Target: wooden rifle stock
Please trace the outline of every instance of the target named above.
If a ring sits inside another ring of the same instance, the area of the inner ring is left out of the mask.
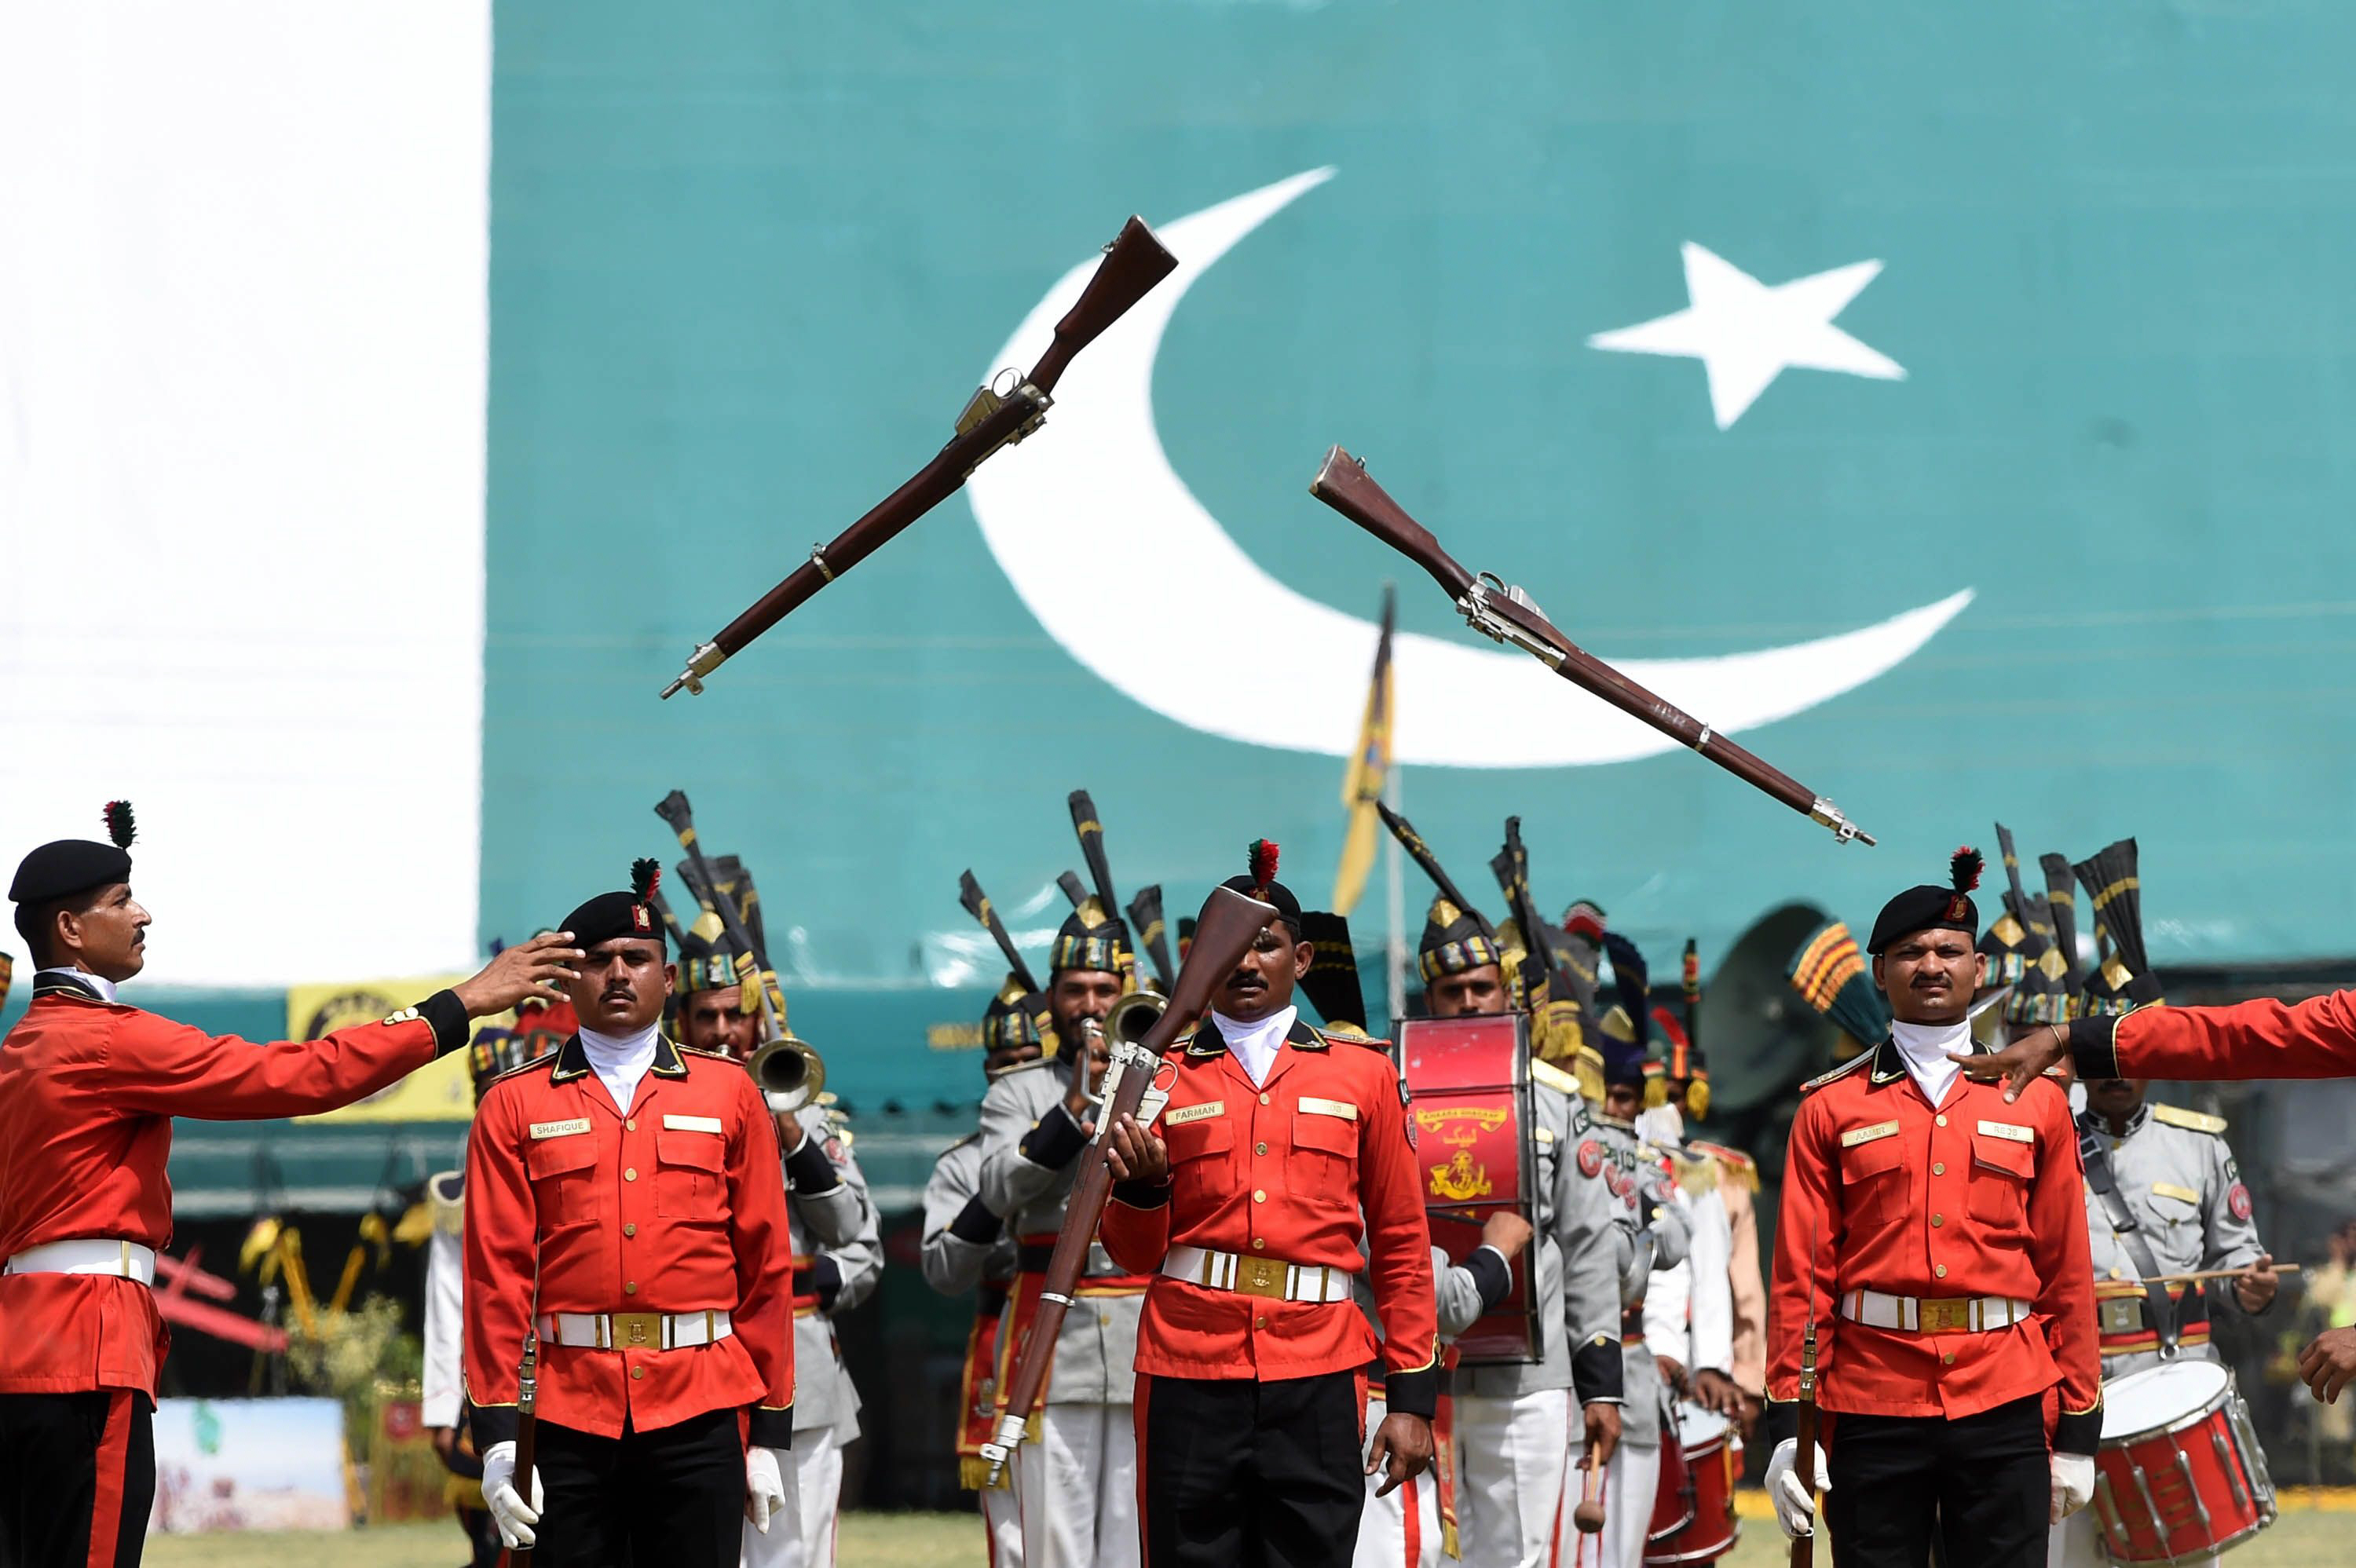
[[[1011,1456],[1043,1392],[1051,1353],[1070,1298],[1082,1275],[1112,1181],[1107,1157],[1110,1130],[1122,1115],[1135,1115],[1153,1078],[1155,1064],[1183,1029],[1206,1011],[1215,988],[1231,973],[1274,913],[1269,904],[1219,886],[1202,907],[1187,956],[1178,971],[1168,1005],[1137,1044],[1135,1064],[1123,1068],[1115,1093],[1102,1109],[1095,1136],[1079,1157],[1080,1168],[1047,1270],[1039,1304],[1005,1398],[994,1440],[982,1450],[991,1466],[992,1483]]]
[[[1133,216],[1124,225],[1076,302],[1056,325],[1051,345],[1022,382],[1003,396],[985,386],[970,399],[949,442],[914,475],[829,542],[692,654],[684,671],[660,692],[666,699],[683,688],[700,695],[704,677],[961,487],[974,468],[1003,446],[1020,442],[1043,424],[1056,384],[1073,358],[1176,268],[1176,261],[1141,219]]]
[[[1175,269],[1176,261],[1141,218],[1132,215],[1105,251],[1105,259],[1076,301],[1055,325],[1050,347],[1033,366],[1030,381],[1043,391],[1051,392],[1072,359]]]
[[[1803,1358],[1797,1390],[1797,1428],[1794,1470],[1811,1500],[1817,1495],[1815,1460],[1817,1450],[1818,1410],[1816,1396],[1816,1327],[1814,1317],[1812,1287],[1811,1315],[1804,1332]],[[1809,1531],[1790,1540],[1789,1568],[1813,1568],[1814,1526]]]
[[[1338,445],[1332,447],[1310,488],[1312,494],[1423,568],[1451,595],[1471,625],[1494,640],[1523,647],[1566,679],[1701,754],[1788,806],[1831,828],[1841,842],[1855,837],[1874,844],[1830,802],[1578,646],[1544,617],[1520,591],[1485,574],[1477,578],[1447,554],[1433,536],[1405,512],[1366,473],[1364,463]]]

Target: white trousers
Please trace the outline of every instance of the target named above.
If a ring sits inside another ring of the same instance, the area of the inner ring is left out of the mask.
[[[2110,1568],[2110,1562],[2101,1543],[2102,1528],[2099,1518],[2091,1504],[2049,1530],[2049,1568]],[[2189,1560],[2179,1568],[2211,1568],[2220,1561],[2217,1553]]]
[[[794,1447],[779,1456],[787,1501],[783,1509],[773,1515],[767,1533],[757,1531],[748,1520],[744,1528],[739,1568],[834,1568],[843,1452],[830,1430],[796,1433]]]
[[[1052,1403],[1042,1407],[1041,1438],[1020,1445],[1013,1462],[1025,1568],[1137,1568],[1141,1560],[1133,1405]]]
[[[1458,1395],[1454,1401],[1454,1427],[1459,1455],[1456,1470],[1457,1509],[1463,1563],[1470,1568],[1541,1568],[1550,1556],[1562,1507],[1566,1451],[1569,1447],[1573,1403],[1569,1390],[1542,1390],[1508,1399]]]
[[[1564,1563],[1595,1562],[1598,1568],[1641,1568],[1649,1533],[1659,1476],[1661,1450],[1658,1446],[1638,1447],[1622,1444],[1606,1467],[1603,1484],[1604,1527],[1586,1559],[1575,1559],[1573,1553],[1580,1538],[1572,1525],[1570,1507],[1562,1509],[1562,1527],[1558,1538]]]
[[[1442,1540],[1438,1477],[1429,1469],[1382,1498],[1376,1495],[1386,1477],[1380,1471],[1365,1479],[1365,1499],[1353,1560],[1353,1568],[1440,1568]],[[1370,1453],[1373,1438],[1387,1413],[1387,1402],[1378,1395],[1369,1395],[1365,1423],[1366,1452]],[[1467,1546],[1462,1558],[1468,1568],[1476,1563]]]
[[[1023,1563],[1020,1509],[1012,1488],[984,1488],[980,1494],[980,1511],[986,1530],[987,1568],[1023,1568]]]

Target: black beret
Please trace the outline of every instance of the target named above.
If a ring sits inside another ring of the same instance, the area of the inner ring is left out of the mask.
[[[617,891],[595,895],[572,912],[559,928],[572,933],[576,944],[585,951],[605,942],[626,938],[651,940],[667,950],[667,933],[650,901],[652,884],[641,878],[643,891]],[[640,866],[652,864],[642,860]]]
[[[1296,897],[1280,882],[1270,880],[1263,887],[1248,875],[1239,875],[1226,880],[1221,886],[1249,897],[1258,897],[1273,906],[1278,917],[1291,926],[1297,935],[1301,927],[1301,908]]]
[[[1956,930],[1977,938],[1979,924],[1976,909],[1968,893],[1977,886],[1985,860],[1975,848],[1960,848],[1952,858],[1949,885],[1921,884],[1899,893],[1883,907],[1871,931],[1867,946],[1868,953],[1878,955],[1904,936],[1928,930]]]
[[[17,904],[41,903],[131,880],[131,858],[125,850],[111,843],[66,838],[41,845],[27,855],[17,869],[7,895]]]

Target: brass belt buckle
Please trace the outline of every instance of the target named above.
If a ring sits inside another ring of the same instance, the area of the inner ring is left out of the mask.
[[[1240,1293],[1280,1300],[1285,1297],[1286,1265],[1280,1261],[1258,1256],[1238,1259],[1236,1289]]]
[[[660,1348],[662,1344],[661,1314],[648,1312],[614,1313],[611,1317],[615,1348]]]
[[[1918,1331],[1925,1333],[1969,1331],[1972,1298],[1923,1298],[1918,1304]]]

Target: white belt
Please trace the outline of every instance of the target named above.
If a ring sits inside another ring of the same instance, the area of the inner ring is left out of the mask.
[[[1325,1265],[1298,1265],[1258,1255],[1247,1256],[1183,1245],[1169,1247],[1161,1272],[1164,1275],[1203,1286],[1286,1301],[1331,1303],[1349,1300],[1354,1275],[1343,1269]]]
[[[2032,1302],[2003,1297],[1913,1298],[1862,1289],[1844,1293],[1839,1301],[1839,1316],[1870,1328],[1908,1332],[1941,1333],[1992,1331],[2027,1321],[2032,1311]]]
[[[716,1309],[679,1314],[646,1312],[605,1314],[560,1313],[538,1317],[536,1322],[541,1339],[567,1347],[605,1349],[669,1349],[703,1346],[727,1337],[733,1332],[730,1312]]]
[[[123,1240],[92,1238],[66,1240],[40,1245],[11,1256],[0,1272],[7,1275],[54,1274],[120,1276],[151,1286],[155,1277],[155,1253],[150,1247]]]

